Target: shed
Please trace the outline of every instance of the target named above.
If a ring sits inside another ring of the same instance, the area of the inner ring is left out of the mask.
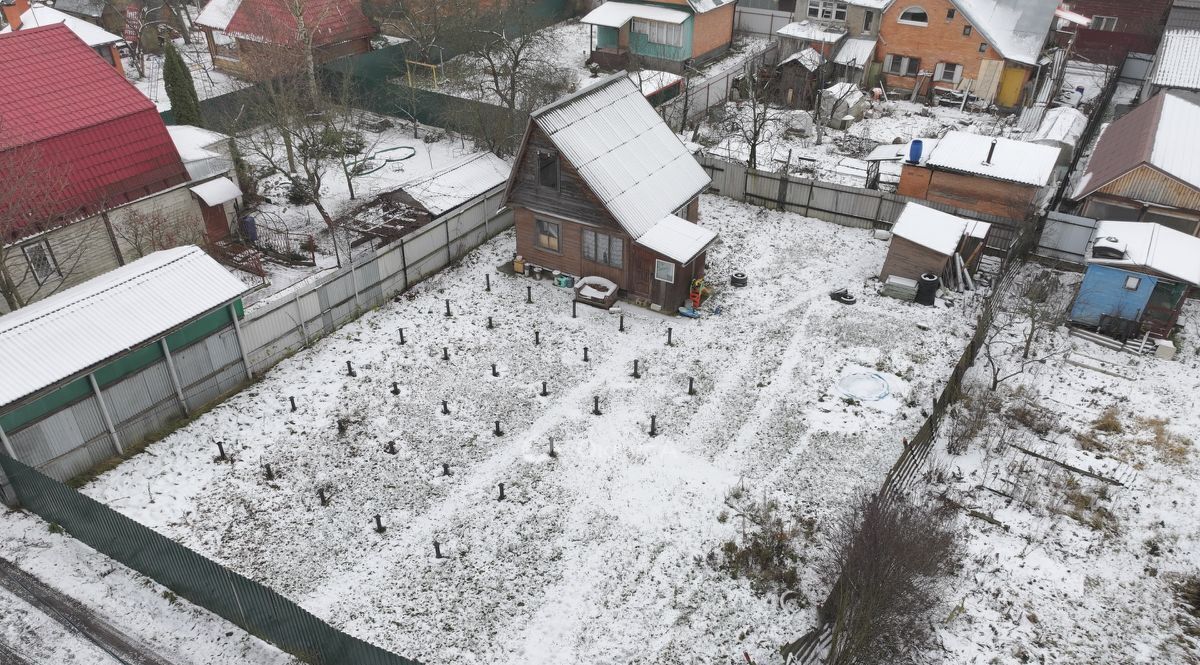
[[[154,253],[0,318],[0,442],[7,454],[61,481],[75,476],[240,385],[249,375],[240,335],[241,297],[247,287],[198,247],[186,246]]]
[[[894,225],[889,250],[880,273],[880,280],[885,282],[890,275],[916,280],[924,273],[938,274],[945,283],[955,267],[952,261],[956,252],[962,256],[969,269],[973,269],[985,245],[990,228],[988,223],[966,219],[914,203],[908,203]]]
[[[779,101],[790,108],[806,109],[811,107],[818,80],[818,74],[827,60],[812,48],[806,48],[782,60],[777,67]]]

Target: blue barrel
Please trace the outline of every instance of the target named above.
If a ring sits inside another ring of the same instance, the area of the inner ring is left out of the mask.
[[[920,139],[915,139],[911,142],[909,156],[909,163],[915,164],[919,163],[922,155],[923,147],[923,141]]]

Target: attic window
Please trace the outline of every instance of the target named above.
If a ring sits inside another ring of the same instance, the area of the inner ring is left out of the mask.
[[[953,8],[947,10],[946,19],[949,21],[954,19],[956,15],[956,10]]]
[[[967,37],[971,36],[972,32],[972,26],[967,25],[969,26],[964,26],[962,34]]]
[[[1135,291],[1139,288],[1140,284],[1141,278],[1133,276],[1127,276],[1124,283],[1124,287],[1126,290]]]
[[[537,152],[538,177],[538,181],[541,186],[554,189],[558,189],[559,183],[559,172],[558,155],[554,153],[544,152]]]
[[[923,8],[916,6],[905,9],[900,15],[898,22],[911,25],[928,26],[928,14]]]

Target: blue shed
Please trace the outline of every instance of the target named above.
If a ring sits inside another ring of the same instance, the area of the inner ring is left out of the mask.
[[[1070,313],[1070,322],[1091,327],[1099,327],[1102,315],[1139,322],[1159,281],[1156,277],[1109,266],[1089,264]]]

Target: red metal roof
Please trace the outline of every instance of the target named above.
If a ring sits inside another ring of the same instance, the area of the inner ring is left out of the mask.
[[[5,171],[18,170],[39,181],[30,183],[29,192],[45,194],[34,216],[39,220],[60,216],[69,218],[125,203],[188,180],[186,170],[153,103],[61,23],[0,35],[0,177],[9,182],[22,175]],[[23,228],[9,236],[17,237],[41,230],[37,228]],[[14,210],[0,200],[0,218]],[[28,213],[29,201],[22,202]]]
[[[288,45],[296,43],[298,30],[295,10],[299,8],[305,24],[309,29],[314,31],[312,45],[319,47],[343,42],[372,35],[376,31],[363,13],[358,2],[347,2],[343,0],[242,0],[225,30],[229,34],[273,44]]]

